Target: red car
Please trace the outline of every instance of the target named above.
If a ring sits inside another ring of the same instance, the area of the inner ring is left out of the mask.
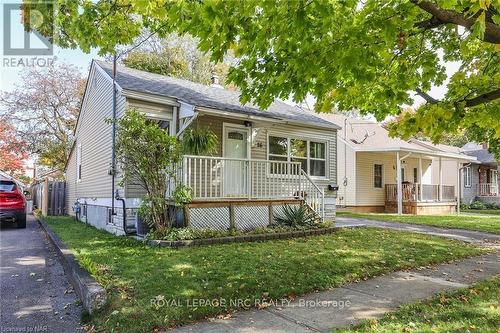
[[[26,199],[23,192],[19,186],[14,181],[8,180],[0,180],[0,222],[9,221],[16,222],[18,228],[26,228]]]

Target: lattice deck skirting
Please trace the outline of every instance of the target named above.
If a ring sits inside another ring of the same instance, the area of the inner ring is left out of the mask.
[[[275,214],[282,214],[284,205],[298,205],[302,202],[296,200],[250,201],[225,201],[197,202],[189,204],[185,208],[185,226],[198,229],[228,230],[232,228],[238,230],[242,230],[247,231],[265,227],[273,223]]]

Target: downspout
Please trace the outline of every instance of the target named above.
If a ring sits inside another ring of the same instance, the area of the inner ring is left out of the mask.
[[[134,234],[133,232],[129,232],[127,228],[127,223],[126,204],[125,199],[120,197],[119,194],[118,190],[116,190],[116,192],[115,199],[121,201],[122,203],[122,209],[123,213],[122,224],[123,230],[126,236],[129,235]]]
[[[114,198],[115,194],[115,177],[116,155],[115,149],[116,143],[116,101],[116,62],[117,58],[115,53],[113,59],[112,86],[113,90],[112,95],[112,150],[112,163],[110,172],[112,177],[112,186],[111,192],[112,206],[112,210],[111,214],[116,216],[115,206],[115,202]]]

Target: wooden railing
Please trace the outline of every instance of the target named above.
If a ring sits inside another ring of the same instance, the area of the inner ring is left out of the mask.
[[[442,201],[455,201],[455,187],[448,185],[442,185],[442,197],[440,201],[440,194],[439,196],[440,186],[435,184],[422,184],[422,185],[413,183],[409,184],[402,184],[402,202],[426,202],[435,201],[435,202]],[[386,184],[385,188],[386,202],[397,202],[397,184]]]
[[[181,177],[182,183],[191,188],[194,200],[227,199],[287,199],[294,198],[302,200],[323,219],[324,193],[301,168],[301,163],[297,162],[258,160],[187,155],[183,157]]]
[[[477,195],[480,196],[499,196],[499,188],[497,184],[491,183],[479,183],[481,184],[477,184]]]

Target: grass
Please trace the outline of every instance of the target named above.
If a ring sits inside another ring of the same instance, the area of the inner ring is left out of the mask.
[[[419,215],[406,215],[384,214],[377,214],[373,213],[367,214],[344,212],[337,212],[338,216],[361,218],[384,221],[426,225],[439,227],[472,230],[500,234],[500,216],[461,215],[460,216],[454,215],[435,216]]]
[[[462,332],[499,332],[500,322],[500,278],[497,277],[477,284],[470,288],[440,294],[430,300],[424,301],[409,305],[402,306],[398,311],[386,314],[381,320],[369,320],[352,328],[337,330],[333,332],[354,332],[373,333],[404,332],[410,333],[415,332],[431,332],[435,333]]]
[[[485,214],[500,215],[500,209],[484,209],[480,210],[468,209],[463,209],[462,211],[464,212],[481,214]]]
[[[486,250],[456,241],[419,234],[366,228],[346,229],[329,235],[256,243],[230,244],[179,249],[151,248],[129,238],[117,237],[66,217],[47,217],[46,221],[49,225],[73,251],[78,259],[109,292],[109,303],[105,310],[93,316],[91,323],[98,331],[114,332],[149,332],[224,313],[229,313],[238,307],[230,301],[247,300],[251,304],[264,298],[276,299],[295,296],[344,284],[391,271],[423,266],[480,254]],[[228,306],[191,306],[195,301],[202,302],[215,299],[224,299]]]

